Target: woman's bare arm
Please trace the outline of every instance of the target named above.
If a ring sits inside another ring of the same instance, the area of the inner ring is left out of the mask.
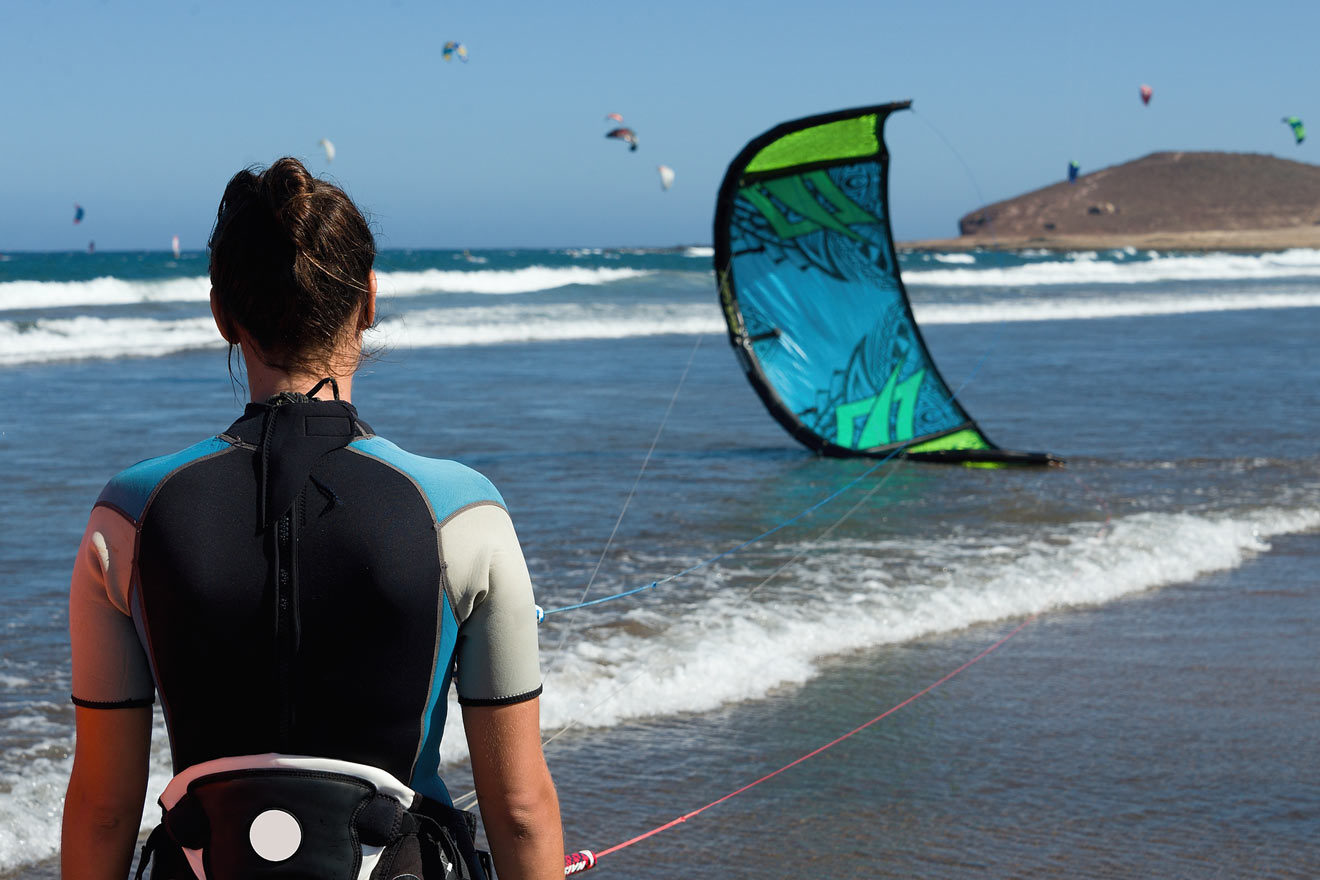
[[[510,705],[489,707],[464,706],[463,717],[483,823],[501,880],[561,880],[564,873],[564,854],[557,796],[541,749],[539,722],[539,698]]]
[[[62,830],[61,875],[68,880],[122,880],[128,875],[140,827],[147,784],[152,715],[151,707],[108,709],[85,708],[76,706],[76,738],[74,762],[65,800]]]

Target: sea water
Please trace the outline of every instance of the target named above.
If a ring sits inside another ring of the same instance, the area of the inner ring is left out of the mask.
[[[1024,621],[1030,626],[972,668],[847,742],[681,825],[602,861],[602,875],[662,878],[684,870],[702,876],[1311,876],[1319,869],[1320,787],[1313,769],[1319,757],[1320,388],[1320,251],[1200,255],[1148,252],[904,254],[902,264],[914,311],[936,364],[985,433],[1004,448],[1049,451],[1068,459],[1066,469],[994,470],[817,458],[795,444],[766,413],[730,354],[706,247],[664,251],[389,251],[379,257],[380,319],[353,397],[372,428],[416,453],[463,460],[497,482],[515,519],[542,606],[550,610],[661,581],[631,598],[549,616],[541,628],[546,752],[560,789],[569,848],[606,848],[706,804],[826,743],[949,674]],[[209,316],[205,254],[5,254],[0,263],[0,594],[6,610],[0,654],[0,876],[51,877],[72,743],[66,602],[71,561],[93,500],[110,475],[142,458],[175,450],[228,426],[244,404]],[[466,792],[465,746],[454,710],[442,753],[455,795]],[[157,731],[150,802],[169,775],[165,738]]]

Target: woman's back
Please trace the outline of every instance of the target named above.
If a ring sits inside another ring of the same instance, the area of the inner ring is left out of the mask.
[[[225,190],[211,242],[212,309],[222,337],[241,350],[253,402],[228,430],[178,453],[142,462],[113,477],[93,508],[71,583],[70,618],[78,738],[65,811],[63,867],[70,877],[122,877],[143,801],[153,689],[164,707],[176,776],[161,797],[165,821],[151,837],[162,877],[191,873],[220,880],[254,875],[337,876],[377,861],[413,875],[480,878],[485,872],[471,843],[471,817],[453,810],[438,772],[448,690],[455,683],[463,711],[476,788],[496,861],[509,878],[562,876],[557,801],[539,746],[537,636],[531,584],[514,529],[498,493],[484,477],[458,464],[411,455],[372,433],[349,401],[363,338],[375,315],[374,242],[364,219],[341,189],[311,177],[296,160],[283,159],[262,173],[237,173]],[[273,815],[279,840],[265,839]]]

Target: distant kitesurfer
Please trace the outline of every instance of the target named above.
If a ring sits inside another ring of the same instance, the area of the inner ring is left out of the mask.
[[[209,243],[212,312],[220,333],[244,358],[251,401],[241,417],[221,433],[171,455],[144,460],[111,479],[95,504],[77,556],[69,598],[77,743],[63,814],[62,875],[79,880],[122,879],[128,874],[147,786],[153,702],[158,692],[169,730],[174,777],[161,796],[164,818],[143,849],[152,880],[235,880],[257,877],[484,879],[489,861],[471,842],[476,817],[453,808],[438,769],[448,690],[453,682],[462,711],[482,821],[501,878],[557,879],[565,872],[558,803],[540,745],[536,610],[526,564],[502,497],[484,476],[462,465],[408,453],[373,432],[350,401],[353,379],[376,307],[375,244],[365,219],[341,189],[311,176],[300,162],[286,157],[260,173],[241,171],[228,182]]]
[[[1281,120],[1291,128],[1296,144],[1300,145],[1305,140],[1305,128],[1301,119],[1295,116],[1288,116]]]
[[[638,139],[636,134],[632,129],[624,127],[620,127],[611,130],[606,133],[605,137],[611,139],[618,139],[629,144],[630,151],[636,151],[638,147]]]

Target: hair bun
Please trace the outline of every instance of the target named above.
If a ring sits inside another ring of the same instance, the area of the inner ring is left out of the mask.
[[[273,367],[321,361],[363,314],[369,298],[369,279],[376,248],[367,222],[346,194],[335,185],[315,178],[297,159],[285,157],[258,173],[248,170],[237,173],[226,189],[211,237],[211,282],[227,313],[250,334]]]
[[[263,175],[265,200],[274,219],[282,227],[292,243],[301,250],[306,245],[304,229],[312,210],[311,200],[316,188],[316,180],[298,160],[286,157],[277,161]]]

